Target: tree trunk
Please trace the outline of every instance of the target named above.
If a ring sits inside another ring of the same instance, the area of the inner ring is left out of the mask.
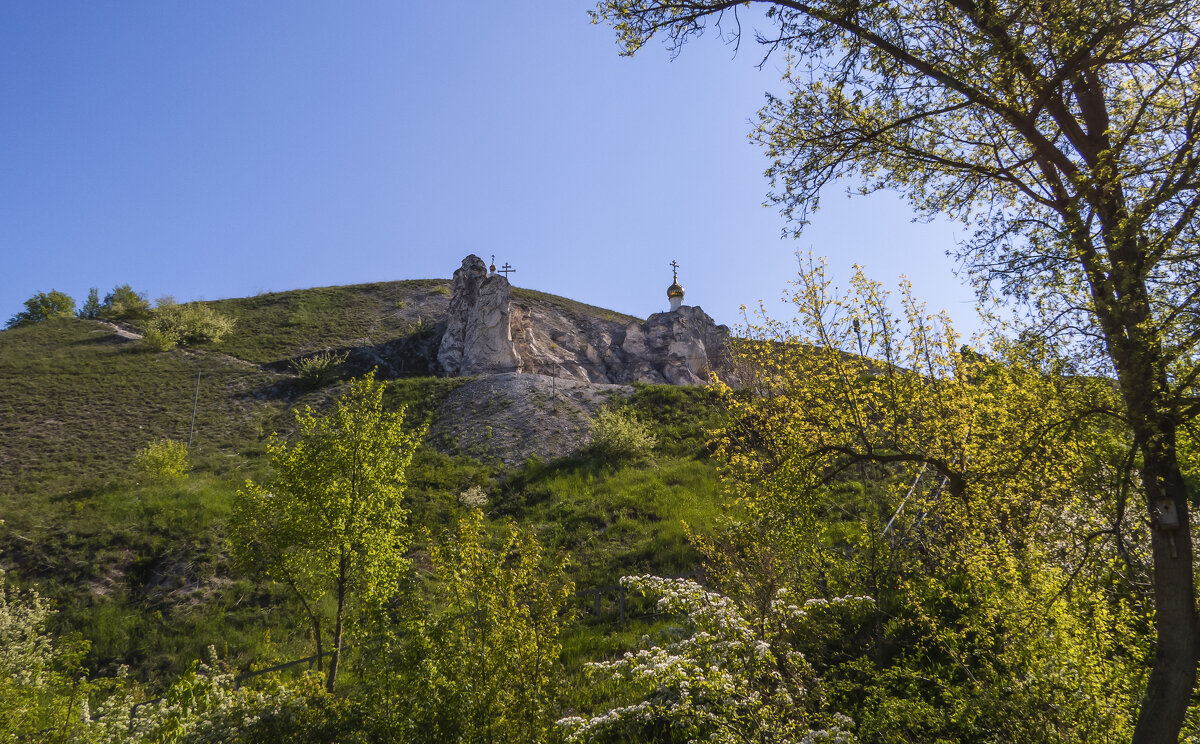
[[[1176,744],[1193,690],[1200,650],[1194,583],[1189,509],[1186,488],[1177,458],[1176,441],[1177,424],[1175,411],[1166,403],[1171,391],[1162,357],[1160,339],[1143,333],[1151,315],[1148,303],[1143,302],[1124,307],[1125,313],[1105,328],[1110,354],[1115,366],[1130,429],[1142,456],[1142,482],[1149,516],[1154,588],[1155,658],[1134,731],[1133,744]],[[1126,295],[1146,297],[1141,286],[1135,283]]]
[[[336,589],[337,597],[337,604],[332,652],[329,673],[327,677],[327,692],[332,695],[335,691],[336,680],[340,663],[340,657],[342,645],[344,610],[347,587],[347,558],[344,554],[340,560],[338,581]]]
[[[318,672],[322,670],[323,666],[323,648],[320,618],[314,611],[293,580],[289,576],[286,580],[288,585],[293,591],[301,602],[304,609],[309,618],[312,625],[316,650],[316,665]]]
[[[1151,535],[1154,581],[1156,643],[1155,658],[1133,737],[1134,744],[1176,744],[1195,684],[1197,663],[1200,652],[1198,621],[1195,603],[1190,522],[1186,489],[1177,461],[1174,425],[1169,424],[1143,435],[1143,481],[1152,521]],[[1176,525],[1167,524],[1171,519],[1163,516],[1163,509],[1173,509]]]
[[[318,672],[323,671],[323,644],[319,617],[312,616],[311,620],[313,624],[316,650],[316,667]]]
[[[1157,329],[1146,279],[1148,272],[1145,240],[1139,237],[1105,246],[1113,262],[1102,269],[1094,261],[1088,270],[1097,319],[1104,333],[1108,354],[1114,365],[1128,424],[1142,458],[1142,481],[1149,516],[1154,588],[1155,658],[1134,731],[1133,744],[1176,744],[1195,685],[1200,646],[1187,490],[1177,458],[1178,403],[1174,403],[1161,330]],[[1108,225],[1119,225],[1125,213],[1118,189],[1113,189],[1114,199],[1099,212]]]

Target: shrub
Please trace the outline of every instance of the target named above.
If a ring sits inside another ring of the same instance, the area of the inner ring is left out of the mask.
[[[174,440],[165,439],[149,444],[135,454],[133,465],[135,472],[139,477],[139,481],[166,482],[186,478],[188,466],[188,451],[185,443]]]
[[[144,318],[150,313],[150,304],[144,295],[135,291],[128,284],[114,287],[112,291],[106,295],[103,305],[98,310],[99,315],[110,319],[127,320],[135,320]]]
[[[673,731],[683,740],[731,744],[738,742],[823,742],[849,744],[854,741],[849,718],[826,710],[813,670],[794,643],[799,634],[822,626],[806,618],[811,611],[840,606],[850,608],[873,604],[868,597],[843,597],[795,602],[785,590],[779,590],[764,607],[745,605],[686,580],[642,576],[622,578],[621,585],[637,593],[659,595],[658,612],[683,619],[682,638],[654,645],[644,636],[647,647],[615,659],[588,663],[587,672],[596,683],[615,683],[622,693],[620,703],[596,715],[565,717],[558,722],[569,744],[599,741],[657,739],[656,732]]]
[[[649,425],[639,420],[633,413],[626,409],[606,409],[599,411],[593,418],[591,424],[591,449],[603,458],[611,460],[624,459],[635,459],[647,456],[657,444],[657,438]]]
[[[143,343],[149,348],[156,351],[168,351],[178,346],[178,339],[157,328],[147,328],[143,335]]]
[[[218,342],[232,332],[235,320],[221,314],[207,305],[197,303],[179,304],[164,302],[152,311],[144,336],[144,342],[151,348],[162,351],[169,350],[178,346],[191,346],[201,343]]]
[[[566,576],[565,558],[552,559],[532,532],[508,523],[503,531],[493,531],[477,508],[458,519],[454,533],[429,543],[429,560],[432,570],[429,596],[415,600],[405,620],[374,625],[380,636],[365,675],[388,683],[374,685],[374,704],[398,721],[394,739],[417,744],[448,742],[519,742],[533,744],[561,741],[553,724],[565,684],[559,637],[569,621],[574,585]]]
[[[348,359],[348,351],[340,354],[328,349],[311,356],[295,360],[290,364],[300,378],[301,386],[306,389],[315,389],[331,381],[337,368]]]
[[[407,329],[407,335],[414,340],[423,340],[432,337],[436,328],[436,324],[422,316],[418,316],[415,322],[410,323]]]
[[[459,494],[458,500],[461,505],[470,508],[481,508],[487,505],[489,501],[487,493],[483,487],[479,485],[474,485]]]
[[[43,293],[39,292],[24,302],[25,310],[12,316],[7,323],[6,327],[11,328],[30,325],[54,318],[67,317],[73,317],[75,313],[75,302],[71,297],[53,289],[50,293]]]

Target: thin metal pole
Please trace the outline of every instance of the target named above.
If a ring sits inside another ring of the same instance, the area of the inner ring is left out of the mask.
[[[198,402],[198,395],[199,391],[201,370],[198,366],[196,384],[191,422],[189,428],[189,435],[187,445],[187,449],[189,449],[192,442],[195,421]]]

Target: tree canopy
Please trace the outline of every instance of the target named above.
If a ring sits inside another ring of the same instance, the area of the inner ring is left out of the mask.
[[[54,318],[63,318],[72,317],[75,313],[75,302],[70,296],[55,290],[48,293],[39,292],[24,302],[25,310],[14,315],[7,321],[6,328],[12,328],[36,324]]]

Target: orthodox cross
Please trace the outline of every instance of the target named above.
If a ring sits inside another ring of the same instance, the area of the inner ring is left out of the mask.
[[[516,270],[510,266],[509,262],[505,262],[505,263],[498,271],[498,273],[504,273],[507,280],[509,272],[515,272]]]
[[[675,260],[671,260],[673,261],[669,264],[673,267],[673,282],[677,283],[677,270],[679,266]]]

